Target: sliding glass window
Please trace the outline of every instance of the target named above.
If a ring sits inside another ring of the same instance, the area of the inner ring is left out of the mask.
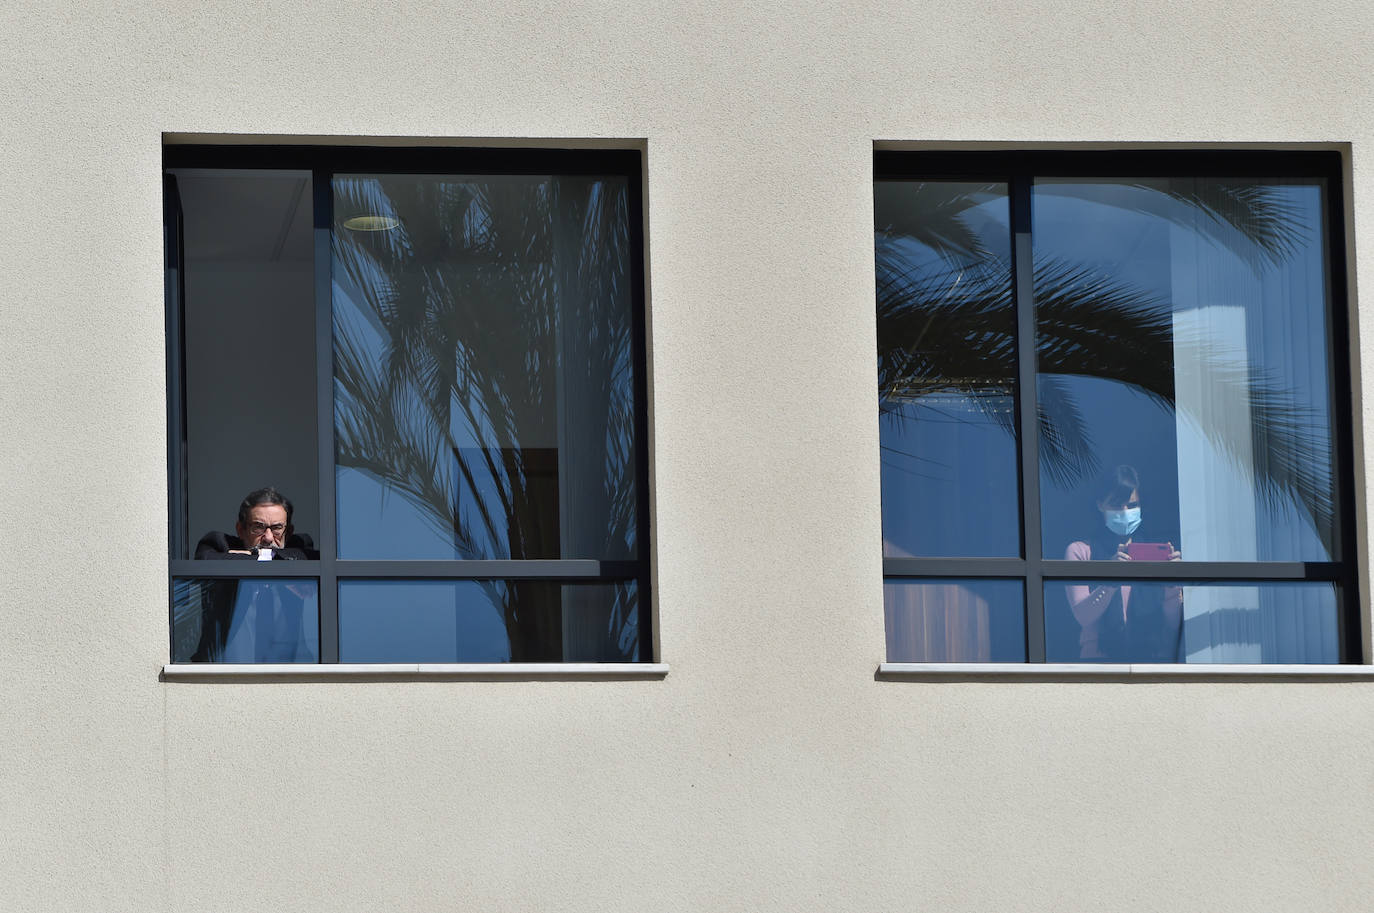
[[[173,662],[632,662],[650,659],[643,267],[639,152],[172,146],[165,149]]]
[[[1360,661],[1352,499],[1350,398],[1340,158],[1336,153],[1188,152],[877,154],[874,191],[884,564],[889,661],[1324,663]]]

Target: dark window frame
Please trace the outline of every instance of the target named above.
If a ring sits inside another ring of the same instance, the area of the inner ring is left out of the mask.
[[[963,578],[1017,579],[1024,583],[1027,663],[1046,663],[1044,590],[1046,582],[1078,580],[1157,580],[1184,583],[1234,583],[1283,581],[1334,582],[1339,588],[1339,655],[1341,663],[1364,664],[1357,536],[1353,432],[1354,422],[1346,246],[1344,162],[1339,151],[1195,150],[1079,150],[874,152],[874,181],[928,180],[1006,182],[1009,194],[1012,262],[1012,295],[1017,319],[1016,442],[1018,453],[1022,558],[883,558],[884,581]],[[1076,561],[1042,558],[1039,437],[1024,430],[1038,427],[1037,364],[1031,250],[1031,188],[1035,177],[1225,178],[1278,177],[1325,179],[1326,243],[1330,281],[1330,363],[1335,452],[1333,474],[1339,501],[1340,560],[1328,562],[1214,562],[1182,561],[1123,565],[1113,561]]]
[[[318,464],[320,504],[319,559],[284,562],[223,562],[169,558],[169,652],[172,656],[171,590],[177,578],[243,578],[286,577],[315,579],[319,587],[319,664],[339,663],[338,583],[349,580],[535,580],[552,583],[636,583],[641,663],[655,661],[651,569],[646,286],[642,151],[626,149],[280,145],[163,145],[163,169],[249,169],[310,171],[312,179]],[[332,282],[333,175],[343,172],[373,172],[385,174],[557,175],[600,175],[626,178],[628,196],[634,413],[637,558],[629,560],[564,559],[512,560],[359,560],[337,558],[334,441],[334,376]],[[184,275],[178,230],[175,182],[164,176],[164,212],[168,449],[169,557],[186,541],[186,432],[183,317]]]

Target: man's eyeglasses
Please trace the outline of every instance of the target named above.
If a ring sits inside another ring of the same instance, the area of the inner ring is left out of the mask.
[[[249,523],[248,528],[251,534],[255,536],[259,536],[269,531],[275,536],[280,536],[286,528],[286,523],[267,524],[257,521]]]

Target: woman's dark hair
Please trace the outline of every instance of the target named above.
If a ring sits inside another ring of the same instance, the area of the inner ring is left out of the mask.
[[[1139,486],[1138,476],[1135,468],[1129,465],[1120,465],[1105,475],[1098,490],[1100,493],[1099,504],[1123,505],[1128,502],[1132,492],[1138,490]]]
[[[246,526],[249,521],[249,515],[253,507],[264,504],[270,504],[282,506],[286,510],[288,527],[292,522],[293,507],[289,499],[272,487],[267,487],[252,491],[245,497],[240,506],[238,516],[238,522]]]

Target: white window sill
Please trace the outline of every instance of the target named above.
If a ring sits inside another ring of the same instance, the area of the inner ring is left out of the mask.
[[[170,664],[162,666],[162,681],[394,681],[435,680],[605,680],[662,679],[667,675],[668,665],[663,663],[411,663],[407,664]]]
[[[1014,663],[880,663],[876,677],[882,680],[918,679],[922,680],[979,679],[1040,679],[1073,680],[1109,679],[1128,680],[1153,679],[1266,680],[1275,679],[1374,680],[1374,666],[1366,665],[1158,664],[1058,663],[1018,664]]]

